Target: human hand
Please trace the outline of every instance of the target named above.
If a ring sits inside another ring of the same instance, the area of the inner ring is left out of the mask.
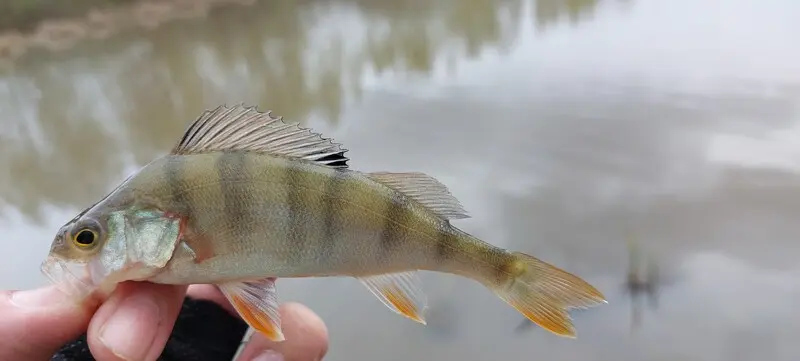
[[[258,333],[253,334],[236,361],[278,361],[282,359],[274,357],[279,354],[284,361],[306,361],[311,360],[316,361],[320,360],[325,356],[328,346],[328,340],[327,329],[323,321],[310,309],[300,303],[284,303],[279,309],[281,317],[282,327],[286,340],[282,342],[272,342]],[[225,297],[216,287],[208,285],[191,285],[188,290],[188,294],[195,299],[209,300],[220,305],[233,315],[239,317],[235,310]],[[271,354],[271,358],[265,357]]]
[[[65,296],[52,286],[29,291],[0,292],[0,360],[48,360],[62,345],[75,339],[86,331],[89,347],[97,361],[137,360],[156,360],[163,350],[183,303],[187,288],[139,282],[127,282],[120,285],[110,297],[100,305],[93,303],[78,305],[65,302]],[[286,304],[281,307],[282,327],[287,340],[280,343],[273,343],[256,334],[251,338],[237,361],[266,360],[255,358],[271,349],[273,355],[282,355],[284,361],[320,360],[326,354],[328,342],[326,326],[313,312],[299,304]],[[189,287],[188,294],[194,298],[213,301],[235,314],[224,296],[213,286],[198,285]]]

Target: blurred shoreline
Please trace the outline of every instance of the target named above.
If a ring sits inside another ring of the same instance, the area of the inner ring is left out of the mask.
[[[9,63],[18,60],[31,50],[37,48],[53,51],[67,50],[80,41],[91,39],[100,40],[107,39],[127,29],[140,28],[151,30],[173,20],[205,18],[213,8],[231,5],[246,6],[255,4],[258,0],[80,0],[65,2],[53,1],[16,0],[0,3],[0,59],[0,63]]]

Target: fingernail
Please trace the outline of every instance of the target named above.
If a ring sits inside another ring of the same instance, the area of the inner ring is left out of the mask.
[[[266,351],[260,354],[252,360],[255,361],[283,361],[284,359],[283,355],[273,350],[266,350]]]
[[[160,320],[160,309],[153,299],[146,295],[134,294],[122,300],[101,330],[99,340],[115,355],[125,360],[140,360],[146,356],[154,340]]]
[[[10,302],[20,308],[36,308],[57,306],[64,303],[67,299],[65,294],[59,290],[54,286],[45,286],[45,287],[29,290],[25,290],[13,292],[10,297]]]

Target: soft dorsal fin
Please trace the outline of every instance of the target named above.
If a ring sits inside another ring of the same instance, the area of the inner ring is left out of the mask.
[[[305,160],[336,168],[347,168],[349,159],[343,155],[348,151],[339,144],[307,128],[302,128],[296,124],[285,124],[281,117],[272,117],[271,111],[263,112],[257,110],[255,106],[246,106],[241,103],[232,107],[222,105],[211,111],[206,111],[187,128],[181,140],[172,150],[171,154],[193,154],[217,151],[245,151],[266,153]]]
[[[418,172],[393,173],[389,172],[373,172],[365,175],[375,181],[383,184],[413,199],[422,204],[440,216],[449,219],[457,219],[470,218],[466,211],[460,203],[449,191],[446,186],[431,176]]]

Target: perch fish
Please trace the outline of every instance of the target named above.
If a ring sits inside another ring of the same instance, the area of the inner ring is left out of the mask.
[[[206,111],[191,123],[174,149],[141,168],[99,201],[78,214],[58,230],[41,271],[75,300],[108,294],[122,281],[144,281],[172,285],[215,284],[249,325],[273,341],[283,341],[275,282],[276,278],[345,276],[356,278],[388,308],[424,325],[426,301],[416,272],[422,270],[448,273],[476,280],[537,325],[560,336],[576,337],[568,309],[589,307],[607,302],[598,290],[580,278],[525,253],[510,251],[491,245],[453,226],[451,220],[469,217],[459,201],[438,180],[419,172],[360,172],[349,167],[344,147],[317,133],[242,104]]]

